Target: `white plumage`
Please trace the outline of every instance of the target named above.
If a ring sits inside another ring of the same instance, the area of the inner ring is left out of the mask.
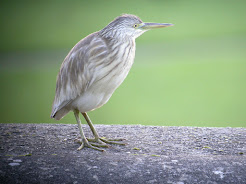
[[[127,75],[133,63],[135,52],[135,40],[132,39],[124,42],[120,40],[118,41],[119,47],[111,49],[103,39],[95,32],[79,42],[70,52],[63,62],[62,67],[58,75],[57,82],[58,87],[53,105],[52,115],[51,116],[58,120],[64,116],[71,110],[77,109],[81,112],[88,112],[104,105],[109,99],[115,90],[123,81]],[[77,68],[83,66],[82,70]],[[88,43],[85,41],[91,41]],[[74,80],[70,79],[74,77]]]

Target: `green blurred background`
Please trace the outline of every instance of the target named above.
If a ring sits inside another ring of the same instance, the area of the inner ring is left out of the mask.
[[[143,21],[172,23],[176,26],[163,29],[150,31],[138,38],[135,62],[126,80],[116,91],[108,103],[100,109],[89,113],[93,122],[97,124],[133,124],[179,126],[215,126],[246,127],[246,20],[246,0],[209,0],[205,1],[189,0],[164,0],[134,1],[130,0],[122,1],[103,1],[99,0],[85,1],[70,1],[66,0],[48,1],[1,1],[0,8],[0,82],[1,86],[0,95],[0,123],[12,122],[25,123],[59,123],[49,118],[55,90],[56,76],[63,60],[71,48],[81,39],[91,33],[101,29],[116,17],[124,13],[137,14]],[[60,123],[76,123],[72,112],[60,121]]]

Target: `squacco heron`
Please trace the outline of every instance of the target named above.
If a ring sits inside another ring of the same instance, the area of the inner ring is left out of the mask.
[[[86,146],[100,151],[105,151],[99,147],[108,147],[108,144],[115,144],[124,145],[124,143],[119,143],[120,139],[116,140],[111,140],[99,137],[87,113],[100,107],[107,103],[114,92],[124,80],[128,74],[134,61],[135,53],[135,39],[145,32],[152,29],[173,26],[169,23],[144,23],[138,16],[127,14],[125,14],[116,18],[103,29],[97,32],[91,34],[81,40],[73,47],[64,60],[57,77],[56,87],[56,91],[51,114],[51,118],[59,120],[65,116],[69,111],[73,111],[79,128],[81,138],[79,150]],[[79,112],[81,112],[89,126],[94,136],[94,139],[90,139],[86,138],[83,132],[79,116]]]

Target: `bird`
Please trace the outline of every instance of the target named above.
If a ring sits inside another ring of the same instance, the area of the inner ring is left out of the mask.
[[[91,148],[100,151],[105,151],[102,147],[109,147],[109,144],[125,145],[125,143],[119,142],[124,139],[108,139],[100,137],[93,125],[87,113],[101,107],[106,104],[114,92],[121,84],[129,73],[135,58],[135,39],[147,31],[152,29],[173,26],[171,23],[144,23],[138,16],[130,14],[123,14],[117,17],[104,28],[87,36],[78,42],[70,51],[62,63],[57,77],[55,95],[52,107],[51,117],[58,121],[65,116],[68,112],[73,111],[80,133],[80,147],[77,149],[80,150],[85,147]],[[90,139],[85,137],[79,115],[81,113],[92,131],[94,138]]]

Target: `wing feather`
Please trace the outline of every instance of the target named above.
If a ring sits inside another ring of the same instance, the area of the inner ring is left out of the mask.
[[[58,120],[71,110],[63,111],[70,103],[84,92],[93,82],[97,78],[95,70],[100,64],[106,60],[108,53],[107,45],[104,39],[99,36],[97,32],[86,37],[79,42],[73,47],[64,60],[62,64],[59,72],[57,77],[55,98],[53,104],[51,116],[53,118],[55,118],[57,112],[61,110],[65,113],[60,114]]]

